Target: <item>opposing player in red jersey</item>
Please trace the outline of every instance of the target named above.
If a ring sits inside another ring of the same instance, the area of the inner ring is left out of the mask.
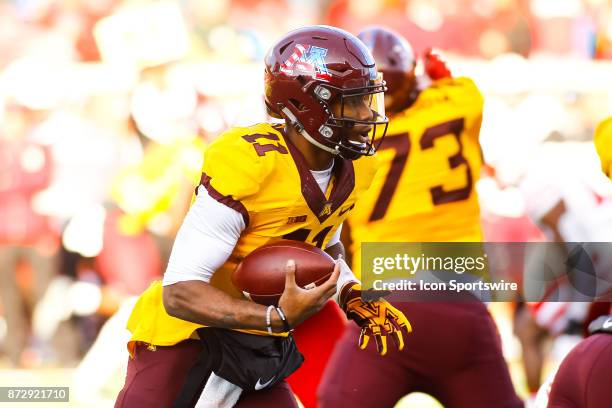
[[[590,336],[583,340],[565,357],[554,376],[551,384],[544,383],[538,395],[535,404],[536,408],[606,408],[611,406],[610,390],[612,386],[612,307],[608,315],[599,317],[590,324],[588,329]],[[597,127],[594,138],[595,144],[601,163],[601,169],[612,181],[612,118],[608,118]],[[607,238],[607,242],[604,246],[609,247],[611,239]],[[589,209],[588,213],[594,213],[593,209]],[[589,223],[585,223],[581,226],[586,227]],[[607,207],[608,213],[612,207]],[[591,165],[590,161],[585,165]]]
[[[555,248],[561,257],[569,258],[569,251],[576,242],[612,242],[612,188],[609,181],[601,173],[592,144],[584,142],[544,142],[531,153],[532,163],[524,172],[518,186],[524,197],[526,213],[544,232],[548,240],[556,243],[546,248]],[[607,311],[607,305],[599,302],[589,303],[594,299],[585,298],[572,302],[570,296],[577,281],[572,279],[561,283],[555,282],[551,287],[546,297],[518,309],[515,320],[515,332],[521,343],[527,385],[533,397],[541,385],[541,373],[546,359],[546,342],[561,335],[571,335],[578,339],[586,333],[586,328],[591,321]],[[604,245],[584,244],[598,270],[604,270],[612,266],[612,259]],[[538,263],[526,263],[525,278],[534,282],[541,282],[549,271]],[[565,269],[553,273],[565,274]]]
[[[481,241],[479,206],[474,184],[478,177],[482,160],[478,140],[483,104],[482,95],[469,78],[453,78],[443,60],[435,52],[427,51],[423,62],[428,78],[417,78],[415,74],[416,58],[409,43],[396,33],[382,28],[371,28],[358,35],[371,50],[387,84],[385,100],[390,119],[387,137],[378,153],[381,168],[367,194],[349,218],[353,269],[359,278],[361,242],[426,242]],[[426,302],[394,303],[410,320],[415,329],[402,352],[392,349],[382,358],[374,352],[358,350],[350,340],[358,333],[349,327],[335,349],[319,389],[319,403],[322,408],[344,406],[370,408],[392,407],[404,396],[415,391],[425,392],[437,398],[445,407],[458,408],[522,407],[522,403],[515,394],[502,353],[500,339],[494,322],[483,303],[469,295],[457,295],[457,302]]]

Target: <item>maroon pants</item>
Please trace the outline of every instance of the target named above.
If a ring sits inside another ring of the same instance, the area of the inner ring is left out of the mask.
[[[119,394],[115,404],[115,408],[147,408],[151,407],[162,408],[170,408],[179,393],[189,371],[202,349],[201,343],[196,340],[186,340],[174,346],[166,347],[157,347],[155,351],[148,350],[146,346],[137,346],[134,358],[129,360],[125,385]],[[241,408],[276,407],[298,408],[298,406],[289,385],[284,382],[269,389],[258,391],[243,392],[238,402],[235,406]]]
[[[433,395],[447,408],[487,408],[524,407],[513,388],[507,366],[502,354],[500,339],[495,325],[485,306],[479,301],[459,303],[392,303],[404,312],[413,327],[413,331],[405,341],[405,349],[399,353],[392,340],[388,338],[388,354],[382,358],[377,352],[372,340],[365,351],[358,348],[359,329],[353,324],[349,326],[333,353],[318,391],[320,408],[328,408],[344,406],[370,408],[380,408],[393,407],[399,399],[412,392],[418,391]]]
[[[549,408],[607,408],[612,406],[610,399],[610,391],[612,387],[612,335],[603,333],[594,335],[584,340],[573,349],[563,361],[554,379],[549,398]]]

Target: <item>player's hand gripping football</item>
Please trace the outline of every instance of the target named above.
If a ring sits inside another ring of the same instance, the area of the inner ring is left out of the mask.
[[[298,286],[296,282],[296,266],[294,260],[289,260],[286,267],[286,274],[285,287],[278,304],[282,309],[291,328],[295,327],[308,318],[320,310],[324,305],[336,292],[336,286],[340,272],[340,265],[336,262],[333,272],[325,282],[315,288],[307,290]]]
[[[447,63],[441,54],[436,50],[431,48],[427,48],[424,53],[423,60],[424,70],[428,77],[433,80],[437,80],[445,78],[451,78],[452,74],[450,70],[447,65]]]
[[[378,352],[383,356],[387,353],[387,335],[390,335],[400,352],[404,346],[404,334],[408,335],[412,330],[411,324],[402,312],[383,299],[374,300],[366,302],[362,298],[362,294],[361,285],[356,282],[349,282],[342,289],[340,296],[340,304],[349,319],[353,320],[361,327],[361,331],[359,339],[359,346],[362,350],[366,348],[369,342],[371,336],[374,338]]]

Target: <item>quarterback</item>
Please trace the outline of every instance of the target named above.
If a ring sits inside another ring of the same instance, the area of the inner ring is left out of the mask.
[[[410,325],[403,315],[382,299],[368,304],[361,300],[358,282],[341,257],[344,250],[339,238],[342,222],[368,188],[376,171],[373,155],[377,144],[384,136],[387,124],[382,99],[384,87],[368,49],[353,35],[333,27],[313,26],[290,32],[272,47],[265,58],[265,102],[270,114],[285,121],[284,125],[260,124],[245,128],[229,129],[206,149],[200,183],[196,189],[196,196],[177,235],[163,281],[155,283],[140,296],[128,323],[132,336],[128,346],[131,355],[125,384],[116,401],[116,407],[262,406],[297,407],[297,402],[284,379],[299,367],[303,359],[293,342],[292,329],[314,314],[338,292],[342,308],[363,328],[365,337],[386,327],[401,348]],[[329,280],[315,289],[305,290],[295,284],[295,262],[287,261],[285,289],[277,307],[267,307],[248,301],[231,283],[230,276],[237,264],[257,247],[284,238],[304,241],[322,248],[339,260]]]
[[[476,85],[468,78],[453,78],[445,63],[431,51],[425,54],[424,67],[428,77],[418,78],[415,74],[416,60],[411,45],[398,34],[387,29],[374,27],[364,31],[358,36],[370,48],[388,87],[384,100],[390,120],[386,140],[377,154],[381,167],[368,191],[350,215],[344,231],[348,233],[353,270],[360,276],[360,247],[362,242],[429,242],[478,241],[482,239],[478,200],[475,188],[482,162],[479,139],[483,107],[483,99]],[[417,390],[435,396],[445,407],[523,407],[515,393],[501,349],[500,340],[493,320],[482,302],[449,293],[449,297],[457,297],[459,301],[446,303],[414,302],[395,305],[409,318],[416,330],[404,351],[390,350],[386,358],[381,359],[369,350],[357,353],[349,340],[357,334],[350,326],[335,349],[319,389],[319,400],[322,407],[350,406],[369,407],[392,407],[404,396]]]

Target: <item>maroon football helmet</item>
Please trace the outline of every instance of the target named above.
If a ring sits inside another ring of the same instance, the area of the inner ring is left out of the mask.
[[[372,155],[384,137],[388,123],[384,110],[384,94],[385,86],[376,68],[374,60],[366,46],[355,36],[343,30],[327,26],[312,26],[296,30],[287,34],[270,49],[265,58],[265,103],[271,116],[284,119],[310,142],[319,148],[347,159],[353,160],[364,155]],[[368,117],[349,117],[344,114],[355,101],[369,104]]]
[[[391,30],[380,27],[371,27],[362,31],[358,36],[371,51],[379,69],[383,74],[387,89],[385,97],[386,109],[390,112],[396,113],[403,110],[409,106],[416,96],[416,78],[415,74],[416,60],[414,52],[410,44],[399,34]]]

